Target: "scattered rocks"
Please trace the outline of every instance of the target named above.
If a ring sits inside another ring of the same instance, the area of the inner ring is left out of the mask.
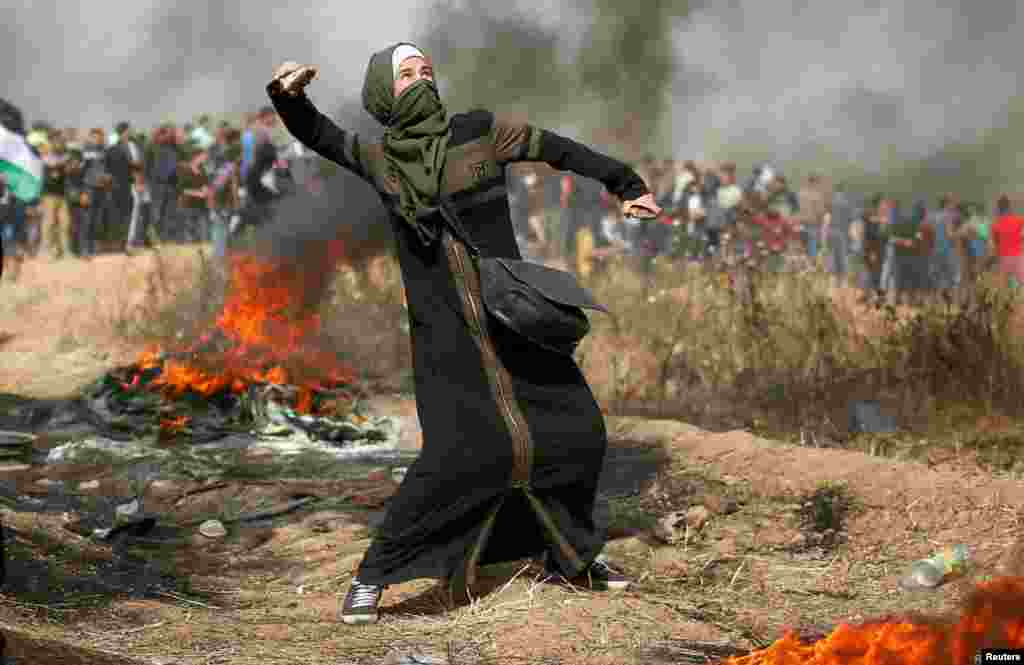
[[[381,661],[381,665],[449,665],[449,661],[445,658],[436,657],[419,653],[403,654],[396,651],[392,651]]]
[[[703,497],[703,505],[715,515],[729,515],[738,511],[740,507],[738,501],[731,497],[712,493]]]
[[[673,511],[659,519],[652,533],[660,540],[666,543],[673,544],[683,539],[684,533],[680,531],[679,526],[684,521],[684,516],[677,511]]]
[[[674,544],[684,540],[687,529],[693,533],[702,529],[711,518],[711,512],[703,506],[694,506],[684,511],[673,511],[660,518],[652,533],[660,540],[669,544]]]
[[[215,539],[222,538],[227,535],[227,530],[223,523],[218,520],[207,520],[200,525],[198,530],[200,534],[208,538]]]
[[[711,518],[711,513],[705,506],[695,506],[687,509],[685,516],[685,522],[691,529],[698,530],[702,528]]]

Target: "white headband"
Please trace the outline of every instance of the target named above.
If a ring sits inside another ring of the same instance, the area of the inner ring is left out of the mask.
[[[392,54],[393,80],[397,80],[399,68],[403,61],[411,57],[419,57],[425,59],[424,54],[416,47],[410,44],[402,44],[396,47]]]

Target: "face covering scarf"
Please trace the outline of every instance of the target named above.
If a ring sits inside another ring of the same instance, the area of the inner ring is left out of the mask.
[[[396,49],[412,46],[407,44],[398,44],[373,55],[368,66],[363,91],[363,107],[386,128],[382,141],[389,174],[395,177],[399,184],[399,212],[405,222],[411,226],[424,244],[430,244],[437,238],[438,230],[421,221],[416,217],[419,211],[437,205],[445,162],[449,131],[449,119],[434,83],[427,80],[420,80],[406,88],[396,100],[393,94],[395,69],[392,57]]]

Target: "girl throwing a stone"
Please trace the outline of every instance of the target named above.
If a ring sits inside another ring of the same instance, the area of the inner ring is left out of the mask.
[[[642,179],[628,166],[569,139],[531,125],[505,121],[486,109],[449,115],[435,86],[433,63],[413,44],[399,43],[372,55],[362,91],[363,107],[386,128],[381,142],[371,142],[340,128],[315,108],[303,90],[316,75],[316,68],[287,62],[277,68],[267,91],[287,130],[306,146],[357,175],[376,189],[389,213],[407,297],[417,409],[423,432],[423,450],[402,482],[345,598],[340,619],[349,624],[376,622],[383,589],[414,578],[441,578],[473,584],[477,566],[543,555],[550,574],[594,589],[623,589],[629,581],[599,557],[604,539],[592,519],[596,489],[607,445],[605,425],[599,407],[573,358],[535,345],[484,314],[478,273],[465,246],[449,233],[436,209],[444,196],[483,255],[520,259],[506,196],[506,168],[517,161],[535,161],[598,180],[623,202],[624,213],[651,218],[660,212]]]

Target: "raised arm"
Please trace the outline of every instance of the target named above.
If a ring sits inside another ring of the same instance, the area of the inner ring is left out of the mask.
[[[510,123],[495,117],[491,131],[499,162],[534,161],[546,162],[555,169],[572,172],[601,182],[609,192],[625,202],[632,202],[651,194],[642,178],[629,166],[613,158],[597,152],[582,144],[549,131],[526,124]],[[643,204],[644,208],[657,213],[659,209]]]
[[[288,131],[303,144],[323,157],[351,171],[365,179],[370,179],[364,146],[361,145],[357,134],[341,129],[329,118],[317,110],[301,88],[315,75],[315,69],[305,68],[310,73],[289,88],[282,84],[282,70],[287,74],[287,63],[279,69],[274,78],[267,86],[267,92],[276,111]]]

